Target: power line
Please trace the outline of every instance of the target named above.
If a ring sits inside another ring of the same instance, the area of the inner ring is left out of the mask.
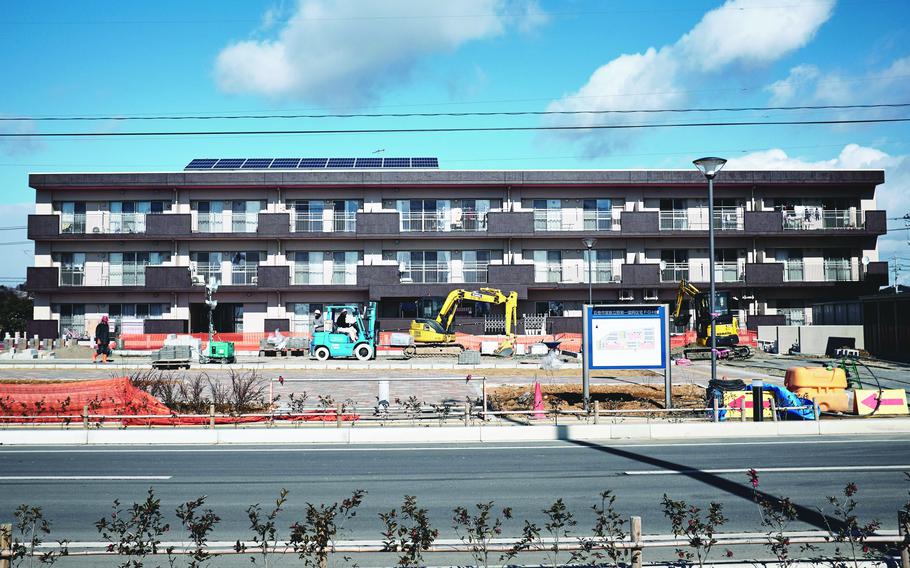
[[[584,115],[632,114],[723,112],[772,111],[817,110],[859,110],[885,108],[899,108],[910,107],[910,103],[877,103],[875,104],[779,106],[763,107],[713,107],[691,108],[649,109],[615,109],[560,111],[486,111],[440,112],[372,113],[275,114],[173,115],[161,114],[157,115],[99,116],[82,116],[78,115],[30,117],[26,116],[0,116],[0,122],[28,121],[33,122],[56,121],[126,121],[201,120],[294,119],[352,118],[469,117],[508,116]]]
[[[90,132],[12,133],[0,133],[1,138],[129,137],[190,136],[235,136],[258,135],[318,135],[341,134],[445,133],[464,132],[504,132],[527,131],[562,131],[665,128],[794,125],[870,124],[875,123],[890,123],[909,122],[910,118],[899,118],[831,120],[755,121],[727,122],[709,122],[646,124],[625,124],[570,126],[523,126],[501,127],[454,127],[410,128],[298,130],[202,131]]]
[[[0,242],[0,246],[21,245],[29,244],[33,244],[32,241],[17,241],[15,242]]]

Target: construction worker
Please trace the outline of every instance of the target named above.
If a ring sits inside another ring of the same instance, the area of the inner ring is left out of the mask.
[[[102,358],[102,363],[107,363],[110,352],[110,334],[109,319],[107,315],[104,315],[96,326],[94,335],[95,341],[95,352],[92,358],[93,363],[97,363],[97,358],[100,354]]]

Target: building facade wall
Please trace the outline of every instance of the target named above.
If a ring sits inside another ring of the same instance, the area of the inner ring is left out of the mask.
[[[248,332],[300,325],[310,307],[333,302],[380,301],[385,312],[406,318],[412,305],[430,306],[452,288],[492,287],[519,291],[522,313],[548,312],[554,317],[575,317],[587,298],[590,278],[594,301],[673,301],[680,278],[705,287],[709,279],[708,218],[704,179],[696,172],[669,171],[363,172],[182,172],[151,174],[34,174],[29,180],[36,193],[36,213],[29,218],[29,237],[36,242],[34,267],[29,269],[28,286],[35,299],[35,328],[85,326],[111,310],[151,322],[146,329],[197,327],[204,281],[220,278],[219,301],[234,310],[232,324]],[[716,183],[717,280],[719,288],[734,291],[735,309],[745,321],[783,318],[789,323],[810,323],[813,302],[854,298],[873,291],[887,279],[887,265],[878,262],[877,237],[885,233],[885,213],[875,209],[875,189],[884,179],[881,171],[854,172],[723,172]],[[597,238],[590,257],[582,238]]]

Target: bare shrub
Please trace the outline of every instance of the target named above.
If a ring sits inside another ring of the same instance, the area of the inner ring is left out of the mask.
[[[264,395],[268,384],[257,371],[237,371],[232,368],[229,372],[230,385],[229,390],[229,404],[231,412],[240,413],[262,410],[268,405]]]

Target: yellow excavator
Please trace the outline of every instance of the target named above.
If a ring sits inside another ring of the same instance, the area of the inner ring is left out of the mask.
[[[412,357],[419,354],[434,355],[448,355],[457,354],[464,350],[464,346],[457,343],[453,325],[458,307],[464,302],[476,302],[505,306],[505,340],[501,342],[494,353],[496,356],[509,357],[514,353],[514,329],[517,319],[517,292],[513,291],[505,293],[498,289],[481,288],[475,292],[457,288],[449,293],[435,319],[415,319],[410,326],[409,333],[414,342],[403,350],[406,357]]]
[[[681,280],[679,284],[675,309],[673,313],[673,321],[675,325],[688,327],[690,318],[688,311],[683,312],[683,303],[686,297],[690,297],[694,300],[695,314],[695,329],[697,336],[697,344],[702,347],[685,349],[684,353],[685,357],[691,359],[710,358],[711,348],[711,332],[710,293],[703,292],[686,280]],[[747,358],[752,355],[751,350],[747,345],[739,345],[739,335],[738,318],[732,314],[729,307],[730,293],[726,291],[716,292],[715,301],[716,318],[715,322],[716,344],[718,348],[725,348],[727,356],[733,358]]]

